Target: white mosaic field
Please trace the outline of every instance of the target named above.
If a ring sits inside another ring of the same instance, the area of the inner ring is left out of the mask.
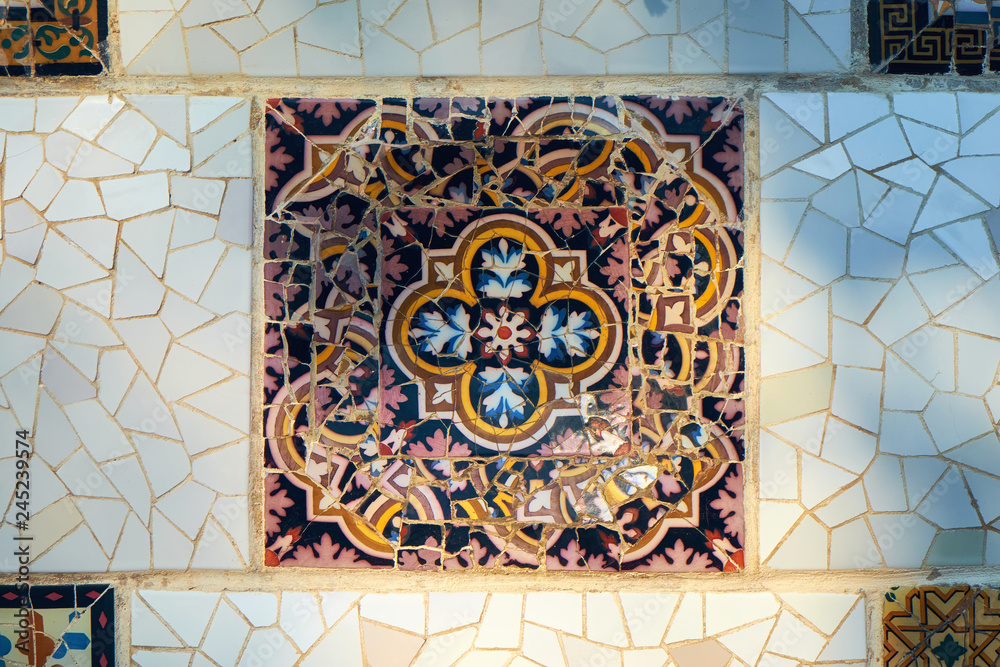
[[[761,522],[761,556],[766,566],[783,569],[839,569],[1000,564],[1000,448],[995,425],[1000,418],[1000,338],[1000,279],[995,246],[1000,239],[1000,188],[994,176],[1000,164],[1000,96],[962,93],[832,94],[768,94],[762,102],[762,266]]]
[[[0,269],[0,419],[5,435],[24,428],[32,433],[36,453],[31,462],[30,530],[34,572],[85,572],[202,568],[244,568],[249,559],[247,490],[249,413],[251,221],[249,102],[238,98],[187,98],[179,96],[104,96],[77,98],[0,99],[3,258]],[[12,544],[17,511],[12,488],[5,482],[0,542]],[[3,480],[15,479],[14,449],[5,449],[0,469]],[[5,552],[1,569],[17,570],[17,563]]]
[[[296,592],[266,593],[140,591],[132,596],[132,660],[140,667],[168,667],[174,665],[252,665],[317,667],[321,665],[389,667],[592,667],[596,665],[628,667],[675,667],[776,666],[801,664],[862,665],[866,657],[864,601],[858,594],[754,594],[500,593],[361,594],[342,592],[312,594]]]
[[[122,59],[128,74],[167,75],[243,73],[258,76],[475,76],[600,74],[798,72],[846,71],[850,62],[849,0],[528,0],[348,0],[340,3],[315,0],[241,0],[219,4],[196,0],[121,0]]]

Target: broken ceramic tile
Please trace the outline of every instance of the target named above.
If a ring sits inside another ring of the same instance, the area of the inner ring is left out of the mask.
[[[108,57],[108,0],[86,0],[82,2],[47,2],[43,0],[8,0],[0,5],[0,72],[8,76],[94,75],[102,73],[105,69]]]
[[[131,599],[132,657],[139,665],[180,658],[197,664],[237,664],[267,654],[271,659],[313,665],[328,664],[331,658],[353,664],[424,666],[443,663],[465,665],[584,665],[593,660],[634,666],[675,664],[679,667],[738,664],[764,666],[804,661],[821,664],[864,664],[867,649],[865,604],[859,594],[799,594],[775,595],[763,593],[675,594],[661,593],[381,593],[284,591],[280,593],[140,590]]]
[[[885,665],[890,666],[924,663],[944,666],[987,664],[995,660],[1000,649],[990,631],[997,603],[997,593],[994,589],[968,586],[945,587],[925,586],[912,588],[894,588],[885,594],[883,613],[883,644],[885,652]]]
[[[163,95],[102,97],[13,98],[0,100],[7,147],[0,169],[4,175],[3,234],[7,251],[0,264],[0,334],[5,352],[0,385],[5,396],[0,416],[31,435],[40,459],[33,463],[34,474],[50,480],[46,492],[33,495],[33,529],[44,531],[47,544],[31,565],[36,573],[243,567],[249,561],[246,496],[250,337],[250,220],[249,157],[229,154],[224,144],[236,145],[250,137],[249,118],[235,115],[248,106],[240,100]],[[181,164],[150,166],[148,153],[167,136],[188,159]],[[225,153],[232,175],[198,179],[189,174]],[[196,158],[199,133],[188,135],[188,124],[216,137]],[[275,273],[279,289],[293,289],[290,279]],[[237,465],[219,466],[225,456],[237,457]],[[5,559],[1,568],[16,571],[17,564]],[[85,13],[97,4],[89,1],[78,4]]]
[[[106,585],[44,585],[28,586],[0,585],[0,659],[11,665],[45,664],[49,661],[71,664],[105,665],[111,667],[116,664],[116,642],[114,589]]]
[[[990,223],[1000,201],[981,176],[1000,150],[992,138],[1000,97],[968,93],[903,93],[892,95],[832,93],[767,95],[762,102],[763,174],[762,244],[764,249],[761,418],[768,455],[762,456],[761,485],[768,490],[761,517],[762,560],[779,569],[902,567],[993,563],[999,558],[1000,535],[994,525],[1000,509],[992,499],[1000,489],[995,455],[996,392],[1000,347],[993,338],[997,318],[982,306],[997,293],[998,263]],[[977,11],[975,3],[922,3],[924,10]],[[799,185],[808,173],[828,180],[804,190]],[[775,143],[786,128],[794,139]],[[791,489],[800,474],[801,491]]]
[[[559,569],[734,569],[742,566],[743,355],[742,350],[742,116],[735,101],[704,98],[577,98],[498,99],[271,100],[268,105],[265,258],[266,367],[264,433],[266,441],[269,564],[428,569],[511,567]],[[639,390],[644,378],[656,379],[657,392]]]
[[[333,3],[301,2],[286,7],[274,2],[241,2],[210,10],[192,4],[181,8],[135,0],[119,2],[122,62],[130,75],[244,74],[258,76],[490,76],[644,74],[687,74],[846,71],[850,63],[850,14],[847,0],[813,3],[790,0],[759,0],[752,6],[738,0],[696,1],[649,0],[620,4],[595,0],[530,0],[502,5],[486,2],[483,6],[412,0],[382,6],[363,0]]]
[[[1000,69],[1000,57],[995,32],[1000,10],[980,1],[961,2],[906,0],[869,0],[868,7],[870,61],[873,71],[906,74],[945,74],[976,75]]]

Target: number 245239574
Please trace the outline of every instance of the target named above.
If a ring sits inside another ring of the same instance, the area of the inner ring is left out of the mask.
[[[30,436],[27,430],[16,431],[15,449],[16,463],[15,503],[17,510],[15,519],[19,528],[30,519],[29,505],[30,491],[30,465],[29,461],[32,451],[29,441]]]

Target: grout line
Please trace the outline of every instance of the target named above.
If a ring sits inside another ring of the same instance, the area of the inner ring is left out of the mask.
[[[106,56],[108,61],[105,65],[106,69],[110,69],[116,72],[124,72],[125,68],[125,64],[122,59],[121,42],[120,17],[119,0],[107,0],[107,21],[108,37],[105,42],[106,46]],[[135,55],[138,58],[140,54]]]
[[[251,105],[251,115],[253,216],[251,309],[250,428],[250,464],[247,471],[250,476],[247,497],[249,517],[249,550],[247,566],[251,571],[264,568],[265,535],[263,530],[264,522],[264,489],[263,386],[265,369],[264,340],[264,329],[267,319],[264,313],[264,262],[262,249],[264,245],[266,157],[265,116],[266,100],[254,96]]]
[[[555,591],[616,592],[814,592],[819,593],[873,591],[881,595],[893,586],[945,586],[957,584],[995,586],[1000,579],[1000,566],[957,566],[948,568],[823,571],[798,571],[765,569],[759,572],[640,574],[556,572],[543,573],[445,572],[377,571],[312,568],[257,568],[244,572],[237,570],[192,570],[135,572],[32,574],[32,585],[109,583],[122,590],[149,589],[182,591],[190,589],[248,591],[284,590],[309,592],[318,591],[398,592],[479,591],[487,588],[497,592]],[[0,585],[16,583],[16,574],[0,575]]]
[[[133,664],[131,657],[131,640],[132,636],[131,613],[131,596],[134,589],[133,582],[127,580],[120,586],[116,584],[114,589],[115,601],[115,620],[116,664],[125,666]]]
[[[884,591],[874,590],[868,590],[863,597],[867,616],[866,632],[868,648],[868,663],[873,667],[884,664],[884,650],[882,638],[883,634],[883,609]]]
[[[759,91],[749,90],[745,99],[744,110],[744,192],[743,224],[744,236],[744,285],[752,287],[744,289],[741,307],[743,318],[744,388],[744,441],[745,453],[743,467],[744,497],[744,567],[757,574],[762,568],[759,533],[759,490],[760,370],[759,329],[761,321],[760,310],[760,273],[761,257],[760,234],[760,184],[759,163],[760,144]]]
[[[867,0],[855,0],[851,2],[849,18],[851,41],[851,46],[848,54],[850,59],[847,65],[850,71],[862,75],[870,71],[868,54],[869,52],[867,14]]]
[[[729,75],[643,75],[498,77],[474,76],[422,78],[404,77],[254,77],[244,75],[222,76],[113,76],[11,77],[0,79],[0,96],[21,97],[122,93],[190,94],[202,96],[321,97],[380,97],[456,96],[519,97],[535,95],[587,95],[668,94],[738,97],[750,88],[760,94],[771,92],[817,92],[834,91],[886,93],[914,91],[925,92],[1000,92],[1000,76],[965,77],[937,75],[888,75],[865,73]]]

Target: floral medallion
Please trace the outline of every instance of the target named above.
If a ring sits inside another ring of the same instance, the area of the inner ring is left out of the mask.
[[[553,429],[577,431],[583,427],[578,397],[605,380],[624,361],[627,308],[614,300],[601,242],[612,244],[626,235],[625,209],[594,210],[594,228],[577,225],[579,234],[566,238],[537,211],[446,209],[395,210],[383,230],[383,247],[401,247],[387,258],[393,264],[383,288],[384,299],[397,292],[385,312],[384,338],[393,370],[401,371],[398,384],[416,388],[413,409],[384,406],[393,424],[401,421],[450,420],[475,454],[537,454]],[[444,240],[452,246],[439,249],[432,235],[422,233],[413,216],[444,216],[463,228]]]

